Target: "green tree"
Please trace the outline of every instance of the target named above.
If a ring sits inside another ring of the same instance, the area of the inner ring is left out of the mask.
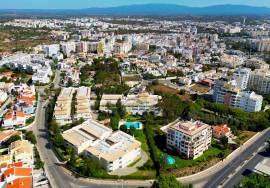
[[[30,131],[25,134],[25,139],[29,141],[33,144],[36,144],[37,142],[36,138],[33,132],[34,131]]]
[[[80,171],[84,176],[91,177],[99,177],[103,175],[104,174],[106,174],[105,170],[103,169],[102,168],[98,161],[95,160],[90,158],[87,158],[83,160],[83,165],[81,167]]]
[[[158,177],[157,181],[154,182],[153,187],[154,188],[190,188],[193,186],[191,185],[184,185],[178,181],[177,181],[176,177],[168,174],[162,174]]]
[[[44,162],[39,159],[37,159],[34,164],[36,169],[40,169],[44,167]]]
[[[235,187],[238,188],[269,188],[270,186],[270,181],[268,177],[265,177],[261,175],[257,174],[252,174],[248,176],[243,178],[239,185]]]
[[[113,130],[117,130],[118,128],[119,123],[120,119],[120,116],[117,114],[116,114],[112,117],[111,117],[110,121],[110,125]]]
[[[7,145],[9,145],[13,142],[20,140],[21,140],[21,137],[18,135],[13,135],[15,136],[11,136],[6,142]]]
[[[228,148],[228,139],[225,135],[224,137],[222,137],[220,141],[221,141],[221,143],[224,147],[225,149]]]
[[[70,155],[70,160],[69,158],[68,165],[70,165],[71,167],[75,167],[76,165],[76,157],[75,150],[72,148]]]
[[[181,95],[185,95],[186,93],[187,92],[183,89],[181,89],[179,93]]]
[[[183,102],[181,100],[177,95],[163,95],[162,101],[157,106],[161,108],[163,113],[163,117],[166,117],[167,122],[169,122],[173,121],[181,116],[186,106],[187,105]]]
[[[73,82],[71,78],[68,78],[67,87],[72,87],[73,86]]]
[[[123,118],[124,118],[126,114],[126,110],[124,106],[122,104],[120,99],[119,98],[116,104],[117,111],[120,117]]]
[[[95,110],[99,110],[100,106],[100,100],[98,98],[95,102],[94,107]]]
[[[59,133],[60,133],[60,131],[59,124],[54,120],[52,120],[49,125],[49,128],[51,132],[55,135]]]
[[[129,134],[133,136],[135,134],[136,130],[132,125],[128,131]]]
[[[53,140],[55,145],[58,147],[59,147],[63,146],[64,142],[64,140],[63,136],[59,133],[55,135]]]
[[[128,130],[126,126],[124,125],[123,124],[120,128],[120,130],[126,133],[128,132]]]

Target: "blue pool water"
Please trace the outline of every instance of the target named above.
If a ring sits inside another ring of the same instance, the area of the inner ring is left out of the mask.
[[[140,122],[127,122],[124,124],[128,130],[129,129],[132,127],[136,128],[134,129],[139,129],[140,127]]]
[[[172,157],[168,155],[166,159],[168,164],[172,165],[173,164],[175,163],[175,159]]]

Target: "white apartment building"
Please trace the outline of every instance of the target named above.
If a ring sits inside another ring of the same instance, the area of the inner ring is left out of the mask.
[[[45,84],[50,82],[51,74],[52,73],[51,70],[49,74],[48,71],[50,70],[46,70],[44,71],[41,70],[33,74],[32,79],[33,83],[40,83]]]
[[[258,51],[263,52],[269,52],[270,50],[270,40],[268,39],[261,39],[253,41],[253,45],[254,44]]]
[[[261,110],[263,98],[261,95],[258,95],[254,92],[246,91],[242,91],[240,87],[237,87],[236,81],[234,80],[230,80],[223,78],[220,79],[215,81],[213,97],[213,99],[215,102],[224,104],[241,109],[248,112],[256,112]]]
[[[27,165],[32,166],[34,163],[34,145],[30,142],[27,140],[18,140],[16,141],[11,143],[8,149],[8,155],[12,155],[12,159],[13,158],[15,162],[20,162],[20,161],[24,163],[24,165]]]
[[[24,70],[28,72],[33,73],[32,79],[34,83],[48,83],[50,80],[50,78],[53,74],[50,63],[51,63],[51,60],[46,59],[44,55],[40,54],[32,54],[16,53],[16,54],[3,58],[0,62],[0,66],[6,66],[10,68],[11,69]]]
[[[44,53],[47,55],[45,56],[52,57],[56,55],[60,52],[60,45],[58,44],[53,44],[49,45],[44,45],[43,47]]]
[[[0,107],[8,98],[8,94],[5,92],[1,90],[0,91]]]
[[[54,117],[57,123],[61,124],[59,125],[64,125],[72,122],[71,113],[71,106],[73,95],[75,91],[75,89],[73,88],[63,88],[61,91],[60,95],[59,95],[55,106],[54,113]]]
[[[188,159],[195,159],[202,155],[204,151],[205,151],[210,147],[212,138],[212,131],[211,126],[208,125],[199,121],[179,121],[167,128],[167,148],[171,150],[176,150],[179,154],[184,156]]]
[[[233,78],[236,82],[237,87],[238,87],[242,90],[243,90],[247,89],[249,77],[251,70],[248,68],[238,68],[234,71]]]
[[[125,96],[121,95],[116,95],[104,94],[101,99],[100,104],[100,110],[103,111],[107,111],[108,109],[107,110],[108,105],[114,105],[116,104],[119,99],[124,107],[125,106],[127,112],[131,114],[138,114],[142,115],[144,112],[149,111],[153,111],[156,109],[155,106],[159,101],[161,98],[160,96],[156,95],[152,95],[146,92],[143,92],[136,95],[133,95],[135,94]]]
[[[76,102],[76,118],[79,119],[81,118],[86,119],[90,119],[91,117],[90,100],[91,89],[87,87],[80,87],[77,89]]]
[[[109,128],[105,127],[105,126],[91,120],[88,120],[82,124],[64,132],[63,136],[66,142],[66,144],[72,146],[78,154],[84,155],[92,158],[98,160],[105,170],[109,171],[113,171],[122,168],[126,167],[140,157],[141,153],[141,143],[136,140],[131,136],[121,131],[114,132]]]
[[[61,43],[61,48],[64,54],[68,57],[70,57],[72,53],[74,53],[76,51],[76,47],[75,42],[71,41],[72,42]]]
[[[263,99],[264,98],[260,95],[258,95],[254,92],[242,92],[240,93],[239,102],[239,106],[237,106],[247,112],[256,112],[261,111]]]
[[[248,88],[257,92],[260,94],[269,94],[270,92],[270,72],[269,70],[265,70],[259,69],[261,70],[256,70],[252,72],[251,73],[249,77]]]

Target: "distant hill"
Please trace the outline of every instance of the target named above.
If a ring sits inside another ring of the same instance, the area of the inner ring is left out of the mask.
[[[114,7],[104,8],[91,8],[80,10],[79,12],[87,14],[100,15],[159,15],[163,16],[174,15],[270,15],[270,8],[264,7],[257,7],[241,5],[220,5],[204,7],[193,7],[183,6],[171,4],[146,4],[142,5],[134,5]]]
[[[11,15],[63,15],[94,15],[123,16],[159,16],[182,15],[213,15],[217,16],[230,15],[270,15],[270,8],[266,7],[257,7],[242,5],[220,5],[204,7],[192,7],[170,4],[143,4],[141,5],[134,5],[113,7],[103,8],[98,8],[96,7],[83,9],[71,10],[45,10],[47,9],[39,10],[30,10],[32,9],[26,10],[8,10],[0,9],[0,14]]]

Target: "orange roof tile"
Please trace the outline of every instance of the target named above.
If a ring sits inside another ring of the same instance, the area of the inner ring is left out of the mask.
[[[24,114],[22,111],[14,110],[16,111],[10,110],[5,114],[4,119],[4,120],[15,119],[16,119],[16,117],[17,116],[18,117],[28,117],[32,116],[28,114]],[[15,112],[16,114],[16,116],[15,116]]]
[[[221,133],[225,133],[225,134],[231,131],[230,130],[227,126],[228,125],[216,125],[218,126],[213,126],[213,130],[216,132]]]
[[[20,168],[16,167],[11,167],[13,168],[8,168],[4,173],[4,177],[7,177],[11,175],[18,176],[31,176],[32,174],[32,168],[26,168],[18,167]]]
[[[25,177],[21,178],[18,178],[11,182],[7,184],[7,188],[31,188],[32,186],[32,177]]]

